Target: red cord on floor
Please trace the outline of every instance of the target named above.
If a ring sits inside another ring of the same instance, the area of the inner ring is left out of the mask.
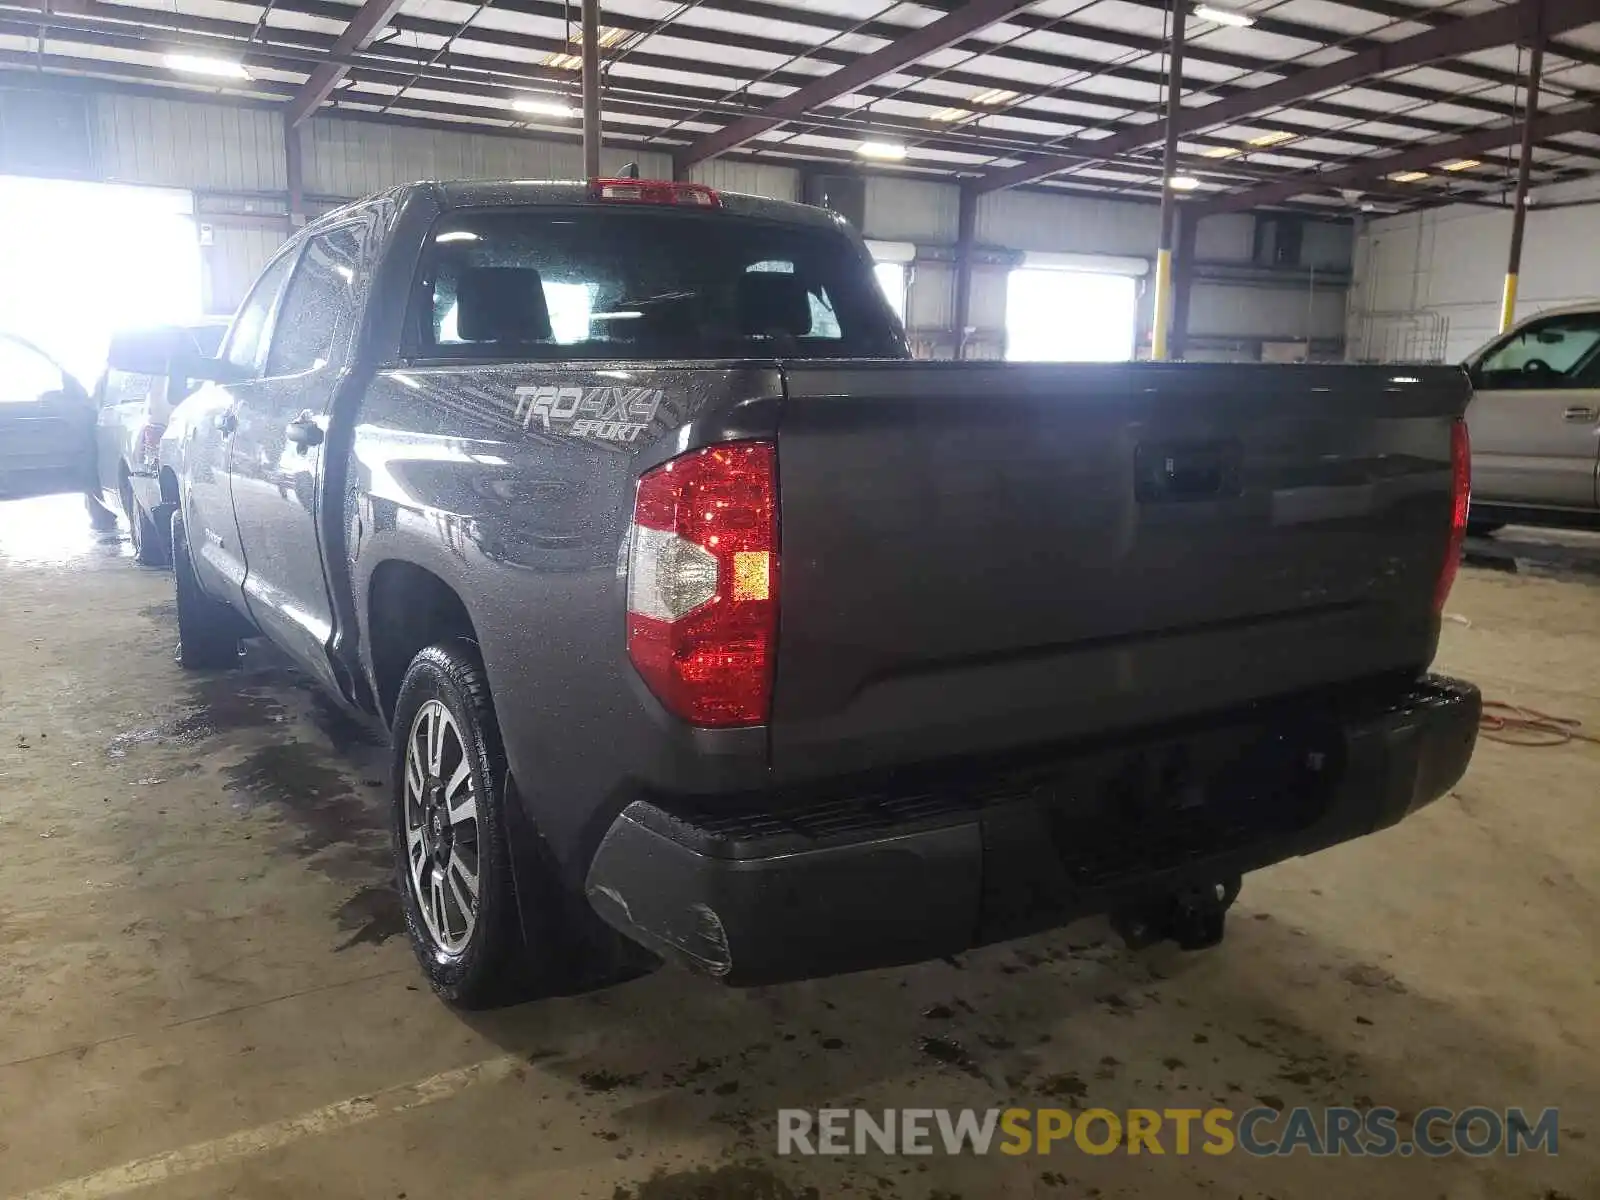
[[[1485,738],[1511,745],[1530,747],[1558,746],[1575,740],[1600,745],[1600,738],[1580,731],[1581,722],[1572,718],[1555,716],[1504,702],[1485,700],[1480,724],[1480,733]]]

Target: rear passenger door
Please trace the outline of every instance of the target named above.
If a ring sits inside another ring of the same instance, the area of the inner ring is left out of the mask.
[[[327,651],[332,634],[333,616],[318,528],[321,480],[329,407],[346,372],[357,309],[357,283],[367,225],[357,220],[308,237],[289,281],[274,323],[261,377],[234,390],[239,408],[231,462],[232,500],[245,560],[244,593],[251,615],[263,632],[309,671],[336,689]]]
[[[292,243],[279,252],[258,277],[231,325],[219,355],[239,377],[234,382],[207,384],[178,410],[173,423],[179,461],[173,464],[182,482],[181,502],[186,535],[196,573],[208,594],[241,605],[244,564],[234,515],[228,474],[234,433],[237,426],[237,395],[248,390],[259,372],[272,319],[299,247]]]

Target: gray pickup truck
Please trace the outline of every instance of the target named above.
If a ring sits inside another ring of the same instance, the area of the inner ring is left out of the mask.
[[[1095,913],[1112,913],[1130,936],[1210,944],[1244,872],[1381,829],[1443,794],[1468,765],[1481,703],[1473,687],[1428,674],[1467,516],[1466,377],[1450,369],[932,363],[912,362],[859,239],[827,211],[664,182],[584,183],[423,183],[392,190],[326,216],[294,236],[255,282],[216,360],[190,369],[214,380],[177,408],[160,447],[185,665],[229,664],[241,635],[265,634],[346,706],[390,732],[393,843],[410,936],[436,991],[467,1006],[591,983],[664,956],[736,985],[938,957]]]

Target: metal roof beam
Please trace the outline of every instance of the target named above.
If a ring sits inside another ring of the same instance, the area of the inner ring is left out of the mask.
[[[1297,103],[1328,90],[1359,84],[1376,76],[1515,42],[1532,31],[1535,12],[1543,3],[1545,28],[1552,35],[1586,25],[1595,19],[1595,0],[1525,0],[1515,7],[1500,8],[1444,24],[1425,33],[1377,46],[1323,67],[1312,68],[1285,79],[1206,105],[1193,105],[1180,109],[1176,116],[1181,135]],[[982,191],[996,190],[1034,181],[1072,167],[1071,159],[1048,157],[986,174],[978,185]],[[1095,154],[1108,159],[1164,140],[1166,123],[1165,119],[1091,143]]]
[[[288,103],[285,116],[288,127],[292,129],[311,116],[330,95],[349,71],[349,65],[339,60],[367,48],[400,9],[403,0],[365,0],[332,46],[330,60],[316,67]]]
[[[859,57],[814,82],[772,102],[756,114],[746,117],[696,141],[677,157],[680,169],[744,144],[769,129],[871,83],[952,44],[1031,5],[1032,0],[971,0],[959,9],[905,35],[878,50]]]
[[[1227,195],[1205,203],[1202,207],[1204,214],[1239,211],[1280,203],[1304,194],[1348,187],[1405,172],[1428,169],[1448,161],[1479,156],[1520,140],[1523,124],[1515,121],[1484,130],[1477,130],[1450,141],[1420,145],[1411,150],[1385,157],[1361,160],[1341,169],[1294,177],[1267,186]],[[1567,133],[1600,131],[1600,106],[1587,106],[1566,112],[1541,116],[1532,123],[1535,143]]]

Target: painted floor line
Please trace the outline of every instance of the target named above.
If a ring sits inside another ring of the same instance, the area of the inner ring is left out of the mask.
[[[436,1074],[426,1079],[347,1099],[289,1118],[129,1162],[13,1197],[12,1200],[103,1200],[211,1168],[253,1158],[310,1137],[317,1137],[387,1116],[447,1100],[473,1086],[507,1079],[526,1060],[508,1055]]]

